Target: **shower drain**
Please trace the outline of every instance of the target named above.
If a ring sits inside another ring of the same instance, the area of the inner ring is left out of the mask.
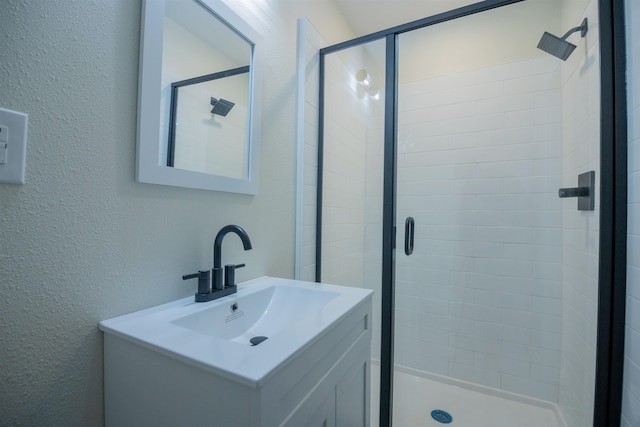
[[[436,421],[443,424],[448,424],[452,422],[452,417],[448,412],[441,410],[433,410],[431,413],[431,417]]]

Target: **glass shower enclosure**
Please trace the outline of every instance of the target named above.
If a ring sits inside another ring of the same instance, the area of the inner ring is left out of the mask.
[[[595,367],[606,349],[598,345],[599,316],[608,315],[608,308],[599,306],[602,285],[602,230],[611,224],[601,222],[599,185],[604,168],[601,156],[601,120],[601,49],[597,25],[566,38],[578,47],[565,61],[552,56],[535,47],[545,31],[559,36],[584,21],[598,22],[598,1],[583,0],[570,2],[502,1],[483,2],[321,50],[315,233],[315,281],[374,289],[372,361],[371,425],[434,425],[456,419],[462,425],[508,426],[527,418],[532,426],[602,426],[594,415],[595,389],[603,380]],[[578,198],[559,198],[559,188],[569,195],[587,195],[577,177],[588,171],[596,180],[589,192],[595,202],[592,209],[578,209]]]

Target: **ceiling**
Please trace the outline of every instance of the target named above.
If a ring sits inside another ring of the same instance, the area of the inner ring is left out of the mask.
[[[352,27],[357,37],[423,18],[478,2],[478,0],[335,0],[339,7]]]
[[[563,34],[569,26],[579,25],[587,0],[526,0],[504,7],[431,26],[403,34],[400,44],[401,56],[400,81],[413,81],[506,63],[526,60],[547,55],[536,47],[544,31],[559,35]],[[357,37],[373,33],[473,4],[479,0],[334,0],[342,12]],[[383,70],[377,59],[384,58],[384,44],[374,42],[363,45],[372,63],[367,68]]]
[[[334,0],[354,31],[356,36],[362,36],[448,11],[476,3],[481,3],[481,0]],[[580,24],[582,14],[589,0],[527,0],[538,4],[546,3],[562,9],[564,17],[569,19],[568,25],[572,27]]]

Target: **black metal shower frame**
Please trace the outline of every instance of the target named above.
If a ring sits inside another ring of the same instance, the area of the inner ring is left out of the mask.
[[[627,186],[627,123],[624,0],[598,0],[601,80],[600,196],[598,313],[595,388],[593,427],[619,426],[620,422],[623,374],[626,290]],[[392,426],[395,265],[393,258],[396,230],[396,188],[397,82],[398,36],[403,33],[470,15],[521,2],[527,0],[488,0],[395,27],[321,49],[319,57],[319,110],[316,247],[316,280],[321,281],[324,114],[325,55],[385,38],[386,49],[383,207],[382,290],[381,330],[380,426]]]

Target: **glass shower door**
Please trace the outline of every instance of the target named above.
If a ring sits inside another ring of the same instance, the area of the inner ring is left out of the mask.
[[[320,257],[317,263],[316,279],[325,283],[374,289],[372,325],[371,413],[371,425],[378,425],[379,366],[381,339],[381,329],[380,325],[382,245],[381,230],[382,225],[384,118],[384,101],[385,61],[384,41],[374,41],[324,55],[323,106],[323,116],[321,144],[318,162],[320,191],[318,218],[320,225],[318,233],[320,245],[316,249]]]
[[[577,211],[576,200],[559,199],[558,188],[577,186],[580,173],[598,169],[599,161],[597,34],[571,40],[580,46],[565,63],[535,48],[544,30],[558,35],[581,22],[585,15],[597,13],[594,7],[563,11],[559,2],[530,2],[526,1],[398,35],[398,102],[394,348],[393,425],[403,427],[456,420],[462,425],[509,426],[529,419],[531,426],[558,426],[557,417],[561,412],[570,427],[591,425],[595,371],[597,310],[598,206],[592,211]]]

